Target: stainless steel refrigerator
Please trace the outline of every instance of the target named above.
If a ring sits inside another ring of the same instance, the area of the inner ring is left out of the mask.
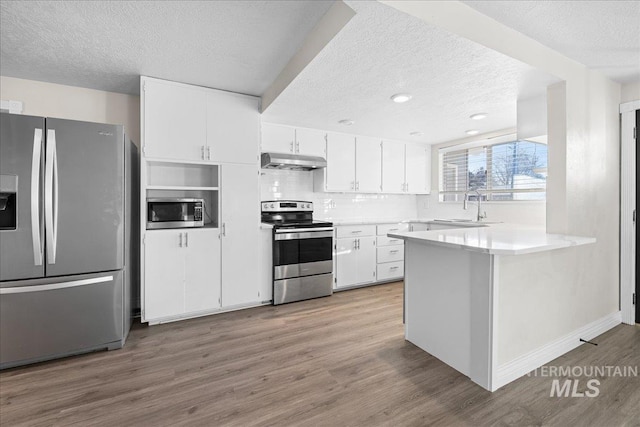
[[[131,245],[135,224],[131,209],[134,205],[137,155],[134,144],[127,143],[122,126],[92,123],[1,113],[0,134],[0,369],[96,350],[121,348],[125,341],[131,324],[131,292],[136,270],[136,250]]]

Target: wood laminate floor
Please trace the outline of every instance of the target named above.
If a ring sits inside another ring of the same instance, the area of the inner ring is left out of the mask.
[[[269,306],[151,327],[135,325],[123,350],[100,352],[0,372],[0,425],[53,425],[162,426],[166,425],[247,426],[337,426],[514,425],[599,426],[640,425],[640,377],[602,377],[597,398],[549,397],[552,379],[544,377],[524,377],[491,394],[473,383],[469,379],[403,339],[401,282],[337,293],[330,297],[275,307]],[[617,365],[640,366],[640,327],[621,325],[594,340],[599,346],[584,345],[549,364],[557,366]]]

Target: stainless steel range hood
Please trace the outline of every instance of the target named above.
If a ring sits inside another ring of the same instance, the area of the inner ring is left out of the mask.
[[[321,157],[293,154],[271,153],[262,153],[261,160],[262,168],[269,169],[282,169],[307,171],[326,167],[327,163],[325,159]]]

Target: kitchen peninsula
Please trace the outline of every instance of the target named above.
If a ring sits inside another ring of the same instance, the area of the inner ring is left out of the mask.
[[[503,224],[492,226],[411,232],[389,232],[388,237],[405,239],[405,339],[456,369],[487,390],[493,391],[580,345],[580,338],[589,340],[621,322],[615,315],[587,324],[581,323],[580,316],[572,313],[573,295],[580,290],[579,271],[567,268],[586,244],[595,243],[595,238],[550,234],[534,229],[517,229]]]

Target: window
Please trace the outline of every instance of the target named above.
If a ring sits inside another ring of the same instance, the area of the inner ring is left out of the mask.
[[[547,168],[547,144],[524,140],[509,140],[505,142],[503,138],[503,142],[496,142],[492,144],[476,145],[463,149],[452,147],[440,149],[440,201],[462,201],[469,190],[475,193],[469,195],[469,199],[474,200],[480,197],[484,200],[495,201],[530,200],[545,200]],[[480,192],[479,197],[474,190]]]

